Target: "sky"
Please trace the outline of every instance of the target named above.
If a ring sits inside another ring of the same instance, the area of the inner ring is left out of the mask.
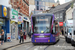
[[[61,4],[65,3],[65,0],[58,0],[60,1],[60,5]],[[56,2],[57,0],[54,1]]]

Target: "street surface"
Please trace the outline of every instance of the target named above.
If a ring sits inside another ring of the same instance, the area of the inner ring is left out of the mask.
[[[8,50],[75,50],[75,47],[71,46],[71,44],[65,42],[65,39],[61,38],[59,42],[53,45],[35,45],[35,46],[31,43],[27,43],[20,45],[7,49]]]

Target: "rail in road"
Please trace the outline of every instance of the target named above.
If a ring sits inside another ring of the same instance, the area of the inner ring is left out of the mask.
[[[31,43],[25,43],[14,47],[7,49],[10,50],[75,50],[75,47],[71,46],[71,44],[65,42],[65,39],[60,39],[60,41],[55,44],[51,45],[53,44],[49,45],[34,45],[30,42]]]

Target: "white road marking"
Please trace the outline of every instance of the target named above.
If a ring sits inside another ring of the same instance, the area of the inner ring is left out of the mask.
[[[29,45],[25,45],[24,47],[29,47]]]
[[[30,48],[31,46],[29,48],[29,45],[26,49],[26,50]]]
[[[37,48],[33,50],[38,50],[38,48]]]
[[[47,47],[45,46],[40,46],[40,49]]]
[[[41,45],[40,48],[43,48]]]
[[[39,48],[39,46],[34,49],[34,50],[38,50]]]

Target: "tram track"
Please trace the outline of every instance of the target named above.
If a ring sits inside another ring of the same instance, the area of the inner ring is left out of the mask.
[[[34,45],[30,47],[25,50],[28,50],[34,47]]]
[[[51,45],[48,45],[48,46],[43,49],[45,50]]]
[[[12,48],[23,45],[30,43],[32,42],[26,42],[24,43],[23,43],[12,46],[5,48],[2,50],[7,50],[11,48]]]

